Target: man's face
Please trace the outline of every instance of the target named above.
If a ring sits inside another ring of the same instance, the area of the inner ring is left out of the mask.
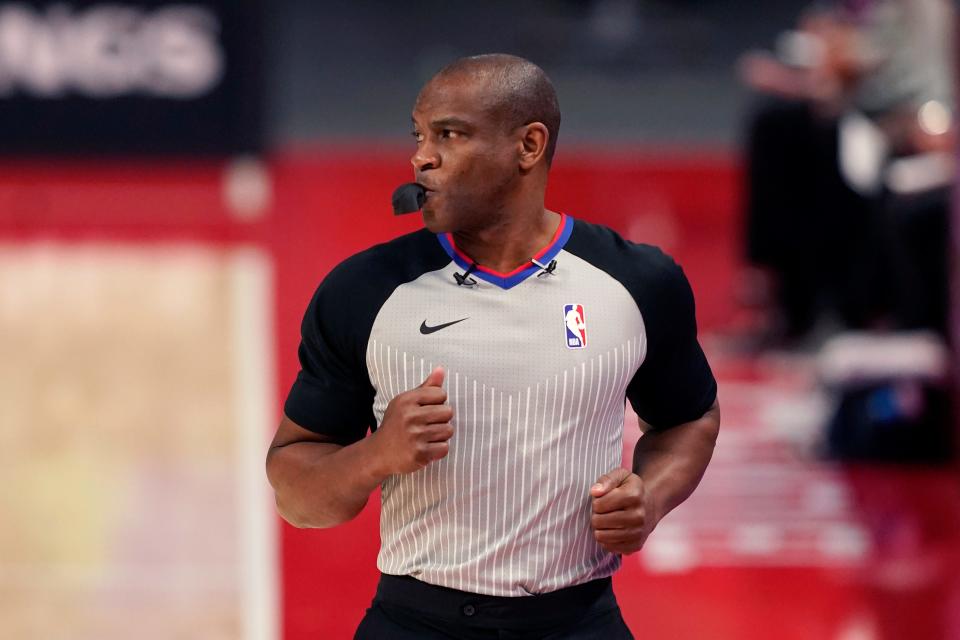
[[[464,74],[433,79],[419,94],[412,116],[417,149],[411,159],[415,172],[415,179],[429,190],[423,208],[424,222],[428,229],[435,233],[483,228],[499,220],[507,195],[518,186],[519,174],[517,163],[519,144],[507,127],[495,117],[484,94],[485,83]]]

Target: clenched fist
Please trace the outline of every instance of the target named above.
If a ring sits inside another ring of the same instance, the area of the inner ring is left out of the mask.
[[[592,506],[591,522],[595,538],[602,547],[612,553],[628,555],[641,549],[647,537],[656,524],[653,509],[650,504],[651,497],[645,489],[643,480],[637,475],[623,468],[616,468],[601,476],[591,488]]]
[[[409,391],[399,394],[391,400],[387,407],[381,424],[371,437],[375,441],[378,460],[382,463],[384,471],[389,474],[411,473],[424,467],[431,462],[445,457],[449,450],[449,440],[455,432],[450,422],[454,411],[446,404],[447,394],[442,385],[445,376],[443,368],[435,367],[421,385]]]

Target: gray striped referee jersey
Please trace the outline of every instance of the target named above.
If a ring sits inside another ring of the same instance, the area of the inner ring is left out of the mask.
[[[716,382],[697,339],[693,294],[680,266],[654,246],[630,243],[608,228],[563,216],[552,241],[527,264],[508,274],[475,265],[456,246],[451,235],[420,230],[363,251],[340,264],[321,282],[306,311],[299,354],[301,369],[285,403],[285,413],[294,423],[348,445],[377,428],[392,397],[418,386],[434,366],[443,365],[454,431],[448,456],[416,472],[388,477],[382,484],[381,545],[377,565],[382,573],[412,576],[428,583],[475,593],[503,596],[540,594],[611,575],[620,566],[620,557],[603,550],[592,537],[590,487],[601,474],[621,465],[625,399],[652,428],[665,428],[700,418],[716,399]]]

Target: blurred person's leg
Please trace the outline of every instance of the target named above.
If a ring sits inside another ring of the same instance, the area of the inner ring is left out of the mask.
[[[895,240],[883,213],[879,199],[858,195],[842,182],[838,174],[826,175],[824,210],[833,219],[826,227],[827,237],[824,248],[822,281],[824,285],[824,309],[836,314],[844,327],[850,329],[870,329],[888,315],[894,299],[894,276],[890,257]]]
[[[774,279],[775,303],[782,316],[784,333],[789,337],[801,336],[812,327],[817,317],[818,301],[824,275],[820,248],[830,239],[824,232],[824,212],[818,190],[823,183],[818,166],[824,155],[824,123],[819,123],[809,102],[766,97],[756,107],[749,120],[745,142],[746,158],[746,257],[749,263],[769,270]]]
[[[886,211],[895,241],[891,253],[891,271],[895,274],[896,296],[892,310],[897,326],[904,329],[932,329],[947,337],[949,288],[950,188],[943,188],[908,196],[891,196],[888,200]]]

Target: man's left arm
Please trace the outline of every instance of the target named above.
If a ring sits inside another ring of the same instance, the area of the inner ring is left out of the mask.
[[[601,546],[610,552],[627,555],[640,550],[651,532],[664,516],[688,498],[700,483],[714,450],[719,431],[720,419],[719,404],[715,401],[701,418],[672,427],[648,430],[639,440],[634,450],[632,471],[622,468],[613,469],[600,477],[590,490],[593,506],[592,522],[595,538]]]

